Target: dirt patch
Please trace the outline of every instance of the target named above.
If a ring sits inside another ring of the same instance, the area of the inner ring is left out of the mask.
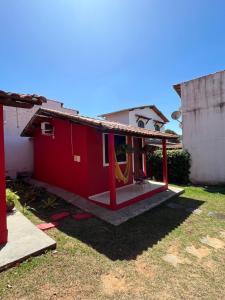
[[[220,237],[224,239],[225,239],[225,231],[223,230],[221,231],[220,232]]]
[[[167,252],[169,254],[178,255],[180,247],[180,243],[179,241],[175,241],[168,247]]]
[[[200,259],[209,255],[210,254],[210,250],[207,247],[195,248],[195,246],[191,245],[193,246],[186,247],[186,249],[185,249],[187,253],[191,254],[196,257]]]
[[[72,300],[77,299],[81,299],[81,294],[77,287],[76,286],[72,286],[68,288],[67,288],[61,293],[58,295],[57,296],[55,299]],[[55,298],[50,298],[53,299]]]
[[[225,244],[225,242],[219,239],[210,237],[211,236],[205,236],[207,237],[202,237],[204,238],[200,239],[200,242],[209,246],[215,249],[219,249],[224,248]]]
[[[123,292],[127,290],[128,288],[124,277],[125,277],[123,273],[121,272],[109,272],[111,273],[107,274],[101,276],[102,286],[103,292],[108,295],[112,295],[119,292]]]
[[[175,267],[176,267],[180,264],[190,264],[191,262],[188,258],[184,258],[180,257],[179,253],[180,251],[181,245],[180,247],[180,242],[176,240],[174,240],[172,244],[168,247],[167,252],[167,254],[162,257],[163,260],[172,265]]]
[[[40,295],[41,293],[43,297],[43,299],[56,299],[57,297],[58,291],[59,293],[58,289],[51,284],[47,283],[48,284],[43,285],[40,291]]]
[[[140,274],[146,277],[146,278],[153,279],[155,277],[156,273],[156,266],[153,266],[148,264],[142,260],[136,260],[135,263],[136,271]]]
[[[205,261],[202,265],[202,267],[207,271],[211,273],[211,272],[215,272],[217,270],[217,266],[215,262],[212,260],[209,260]]]
[[[176,267],[180,264],[189,264],[192,262],[187,258],[182,258],[176,255],[172,254],[167,254],[161,258],[163,259],[163,260],[175,267]]]

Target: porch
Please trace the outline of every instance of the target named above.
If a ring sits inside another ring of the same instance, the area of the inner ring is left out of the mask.
[[[122,170],[119,167],[115,153],[115,134],[111,132],[108,135],[108,158],[109,164],[108,168],[109,180],[109,190],[102,193],[89,196],[89,200],[93,201],[96,204],[107,208],[111,210],[117,210],[140,201],[153,196],[158,193],[165,192],[168,188],[167,156],[166,142],[167,143],[165,136],[161,138],[163,159],[162,158],[163,168],[163,182],[157,182],[146,180],[147,176],[147,158],[146,152],[143,152],[145,141],[143,136],[136,137],[131,135],[132,151],[127,153],[127,166],[129,160],[132,161],[132,169],[127,172],[133,178],[132,183],[118,188],[116,183],[122,181],[125,183],[127,178],[122,174]],[[118,176],[117,169],[123,176]]]
[[[167,186],[166,184],[162,182],[158,182],[147,180],[146,180],[142,183],[135,183],[120,187],[116,189],[116,205],[117,209],[121,208],[138,201],[143,200],[156,194],[157,193],[167,190]],[[110,206],[110,191],[107,191],[102,193],[90,196],[89,199],[99,205],[108,206]]]
[[[116,226],[120,225],[125,222],[144,213],[157,206],[169,200],[182,194],[185,190],[172,186],[168,186],[168,189],[164,191],[159,193],[155,193],[153,196],[149,197],[142,201],[137,202],[132,205],[127,205],[121,209],[113,210],[108,209],[108,206],[104,208],[105,204],[98,205],[93,201],[88,200],[68,191],[58,187],[51,185],[47,183],[32,179],[28,179],[27,182],[31,184],[36,186],[45,188],[49,192],[61,198],[84,211],[92,214],[98,218],[112,225]]]

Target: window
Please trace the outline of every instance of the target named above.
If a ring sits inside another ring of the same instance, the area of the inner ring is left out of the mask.
[[[157,124],[154,125],[156,131],[160,131],[160,126]]]
[[[114,135],[114,137],[115,149],[120,150],[115,152],[117,152],[116,156],[118,164],[119,163],[126,163],[127,159],[127,156],[125,151],[120,151],[126,144],[126,136],[120,135]],[[108,134],[103,134],[103,163],[104,165],[108,165],[109,161],[108,152]]]
[[[139,120],[138,123],[138,127],[143,128],[145,127],[145,125],[143,121],[141,120]]]

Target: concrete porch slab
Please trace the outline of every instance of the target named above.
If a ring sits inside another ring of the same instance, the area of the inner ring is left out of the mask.
[[[162,182],[156,182],[148,180],[145,180],[143,184],[139,184],[139,185],[134,183],[132,184],[126,185],[116,189],[116,198],[117,204],[120,204],[127,201],[137,197],[155,190],[166,185]],[[105,204],[110,204],[110,192],[108,191],[109,192],[104,192],[96,195],[90,196],[89,199],[92,200]]]
[[[24,215],[17,211],[7,216],[8,232],[8,243],[4,245],[0,245],[0,271],[12,266],[19,262],[21,262],[31,256],[38,255],[49,249],[56,249],[56,242],[51,238],[40,230],[25,217]]]
[[[69,192],[63,189],[33,179],[29,179],[28,182],[30,183],[44,188],[51,193],[54,194],[75,206],[85,211],[94,215],[100,219],[115,226],[117,226],[125,222],[130,219],[135,217],[168,200],[174,197],[178,196],[185,191],[182,189],[169,186],[168,190],[155,195],[150,198],[136,203],[124,208],[114,211],[109,210],[103,207],[101,207],[75,194]]]

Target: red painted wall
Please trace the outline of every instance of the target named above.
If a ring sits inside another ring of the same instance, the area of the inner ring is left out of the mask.
[[[103,165],[103,134],[95,129],[90,127],[89,126],[87,130],[88,134],[87,136],[89,145],[88,158],[88,171],[89,191],[89,195],[92,195],[100,193],[104,191],[109,191],[109,167]],[[128,184],[132,183],[132,164],[131,162],[130,176]],[[120,183],[116,181],[116,188],[124,185],[122,182]],[[119,165],[124,172],[126,164]],[[132,139],[128,138],[128,144],[131,144],[131,140]]]
[[[61,187],[84,197],[103,192],[109,190],[109,180],[108,167],[103,166],[103,158],[102,133],[91,127],[81,125],[73,124],[67,121],[58,119],[48,120],[53,124],[55,132],[55,137],[47,136],[42,135],[40,129],[36,130],[34,141],[34,177],[39,180]],[[80,156],[80,162],[74,161],[74,155]],[[131,173],[128,184],[132,182],[132,170]],[[117,187],[124,184],[117,183]],[[126,168],[124,163],[122,169]],[[128,142],[131,143],[130,137]]]
[[[55,137],[42,135],[40,129],[37,129],[35,138],[34,139],[34,176],[35,178],[60,187],[72,192],[75,192],[83,196],[87,196],[87,192],[84,184],[87,172],[87,150],[86,127],[77,125],[72,125],[70,122],[56,119],[50,121],[53,124],[55,132]],[[81,159],[80,163],[74,161],[74,155],[81,155]]]
[[[0,244],[3,244],[7,242],[7,229],[6,210],[6,204],[5,185],[5,164],[4,145],[4,124],[3,111],[3,107],[4,106],[0,105]]]

